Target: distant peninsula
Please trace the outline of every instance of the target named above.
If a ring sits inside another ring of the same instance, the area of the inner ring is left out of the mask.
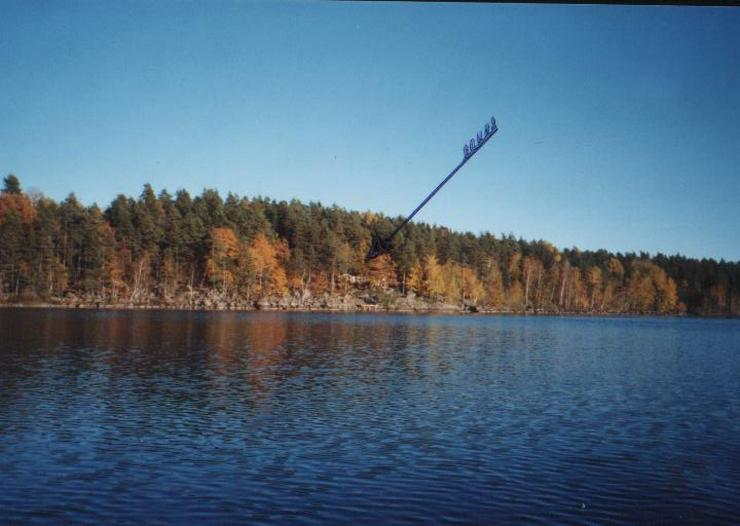
[[[740,316],[740,263],[672,256],[556,248],[546,241],[527,241],[507,235],[461,233],[419,222],[409,224],[395,239],[391,252],[368,262],[364,260],[374,232],[384,236],[403,220],[371,212],[348,211],[337,206],[242,197],[229,193],[224,199],[212,188],[193,198],[186,190],[158,193],[147,183],[137,198],[119,195],[103,210],[96,205],[83,206],[72,193],[60,203],[37,192],[24,193],[17,177],[8,175],[0,197],[0,305],[49,305],[67,307],[209,309],[362,310],[614,315],[618,314]]]

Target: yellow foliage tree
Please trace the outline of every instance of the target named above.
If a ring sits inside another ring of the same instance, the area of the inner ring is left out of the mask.
[[[522,285],[520,281],[514,279],[511,283],[507,290],[506,299],[505,303],[507,307],[513,310],[519,310],[524,308],[524,294]]]
[[[444,297],[447,302],[454,303],[462,303],[462,282],[461,267],[457,264],[450,260],[448,260],[442,267],[443,291]]]
[[[532,256],[525,256],[522,262],[522,279],[524,287],[524,302],[525,308],[533,303],[537,307],[539,303],[542,281],[544,270],[542,262],[538,259]]]
[[[209,281],[216,286],[220,286],[223,293],[227,294],[237,283],[241,268],[244,264],[244,246],[232,229],[223,227],[211,229],[210,238],[210,244],[211,250],[206,262],[206,274]]]
[[[630,263],[630,275],[627,282],[626,291],[631,310],[643,313],[654,312],[665,314],[672,313],[678,310],[679,304],[676,285],[673,279],[669,278],[662,269],[652,262],[645,260],[635,260]]]
[[[504,297],[502,275],[498,265],[494,258],[489,258],[486,264],[486,268],[484,276],[485,302],[489,307],[500,307],[504,301]]]
[[[479,300],[484,296],[485,290],[474,270],[468,267],[462,267],[461,269],[462,295],[463,301],[469,304],[477,305]]]
[[[586,273],[586,281],[589,292],[590,300],[590,310],[594,311],[597,304],[601,303],[602,293],[602,273],[600,267],[594,266],[588,269]]]
[[[511,255],[509,260],[508,271],[512,281],[519,281],[521,277],[522,271],[521,267],[522,257],[521,253],[516,252]]]
[[[438,262],[435,256],[430,254],[425,258],[423,266],[423,284],[422,288],[424,296],[436,300],[445,293],[445,284],[442,267]]]
[[[570,267],[568,282],[567,309],[573,311],[583,311],[588,309],[589,303],[586,287],[581,269],[577,267]]]
[[[676,312],[679,303],[677,289],[675,281],[667,276],[663,270],[656,265],[652,263],[652,273],[655,289],[656,303],[655,307],[657,312],[663,314],[667,314]]]
[[[417,261],[412,267],[407,278],[407,290],[412,291],[417,294],[422,294],[423,290],[423,278],[424,270],[420,262]]]
[[[287,289],[287,278],[284,269],[280,263],[279,258],[285,249],[280,242],[276,243],[272,243],[264,234],[260,232],[255,237],[249,247],[249,255],[254,269],[256,280],[256,295],[263,296],[274,294],[283,295]]]

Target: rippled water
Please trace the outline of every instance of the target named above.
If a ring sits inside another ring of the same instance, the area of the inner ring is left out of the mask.
[[[545,524],[740,523],[740,322],[736,320],[539,318],[513,317],[19,310],[0,309],[0,523],[68,523],[327,524],[541,523]]]

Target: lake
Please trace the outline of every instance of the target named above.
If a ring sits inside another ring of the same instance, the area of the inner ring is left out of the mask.
[[[147,524],[559,524],[738,524],[740,511],[740,321],[712,319],[450,316],[417,315],[0,309],[0,523]]]

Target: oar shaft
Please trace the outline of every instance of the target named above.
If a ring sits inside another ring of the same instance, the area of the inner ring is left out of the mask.
[[[366,257],[367,261],[389,251],[391,241],[400,230],[409,223],[412,219],[443,186],[466,164],[498,130],[495,119],[491,118],[491,125],[486,124],[484,134],[478,133],[477,140],[472,140],[464,146],[464,158],[405,219],[395,228],[391,234],[382,240],[377,234],[374,234],[371,246]]]
[[[489,135],[468,155],[448,174],[426,198],[419,204],[401,224],[397,226],[395,230],[383,241],[388,244],[392,239],[426,204],[467,162],[469,160],[473,157],[490,138],[496,133],[497,128]]]

